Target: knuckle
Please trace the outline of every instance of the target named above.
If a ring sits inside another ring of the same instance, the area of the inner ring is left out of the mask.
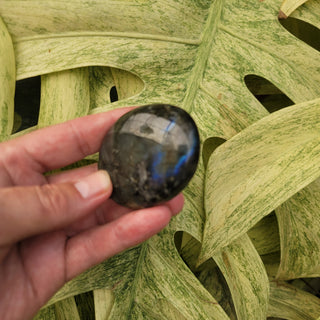
[[[127,224],[123,223],[116,223],[114,226],[113,231],[114,241],[118,243],[118,245],[121,249],[122,250],[128,248],[132,243],[132,236],[130,228]]]
[[[68,211],[69,203],[67,195],[60,189],[54,185],[43,185],[36,188],[37,192],[37,196],[39,200],[38,202],[40,205],[40,210],[42,214],[46,218],[50,217],[52,221],[58,220],[61,215],[67,211]]]
[[[21,156],[19,156],[17,148],[12,147],[9,145],[5,145],[5,146],[1,151],[1,163],[3,168],[7,174],[10,179],[12,184],[16,183],[16,182],[25,170],[24,170],[26,166],[25,163],[24,158],[23,160]]]
[[[79,151],[83,156],[84,157],[92,153],[91,147],[87,140],[83,135],[81,131],[71,122],[70,125],[71,130],[77,142],[76,145]]]

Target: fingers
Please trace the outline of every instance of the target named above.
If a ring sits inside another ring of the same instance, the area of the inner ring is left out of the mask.
[[[51,184],[54,183],[74,182],[75,181],[89,175],[90,174],[96,172],[98,168],[97,163],[95,163],[89,165],[73,169],[60,172],[55,174],[49,175],[45,178],[47,178],[47,182]]]
[[[86,116],[63,123],[38,130],[0,145],[1,152],[0,155],[0,161],[7,167],[18,159],[22,159],[28,163],[28,167],[32,168],[38,172],[43,172],[62,167],[82,159],[86,156],[97,152],[101,144],[103,137],[116,120],[125,113],[133,108],[121,108],[109,112]]]
[[[166,203],[166,204],[170,209],[173,215],[177,215],[182,209],[184,205],[184,197],[182,193],[180,193],[175,197]]]
[[[1,213],[0,236],[0,246],[7,245],[28,237],[38,234],[63,228],[80,219],[95,209],[110,196],[112,189],[111,181],[108,175],[105,171],[98,171],[74,183],[68,183],[52,184],[40,186],[18,187],[0,189],[0,207]]]
[[[81,233],[68,240],[65,253],[67,270],[67,280],[69,280],[85,270],[120,252],[136,245],[146,240],[163,229],[169,222],[172,216],[181,211],[183,206],[183,197],[181,194],[164,205],[135,211],[128,213],[105,225],[96,227]]]
[[[132,211],[132,209],[122,206],[109,199],[109,200],[105,202],[95,210],[95,214],[93,214],[86,216],[75,223],[69,226],[65,230],[66,234],[70,237],[75,235],[83,231],[100,225],[104,225],[113,221]],[[180,194],[165,204],[170,209],[173,214],[177,214],[183,206],[184,199],[182,194]]]

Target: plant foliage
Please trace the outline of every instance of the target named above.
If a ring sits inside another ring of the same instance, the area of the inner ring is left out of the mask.
[[[320,3],[315,0],[303,1],[285,0],[282,5],[280,0],[145,0],[93,1],[75,0],[67,2],[26,0],[22,1],[0,0],[0,75],[2,85],[0,99],[1,139],[7,139],[41,127],[91,113],[96,113],[124,106],[159,102],[177,105],[190,112],[198,125],[201,136],[203,157],[195,175],[185,192],[186,203],[183,212],[175,218],[166,229],[143,244],[118,255],[84,273],[64,286],[38,315],[36,319],[87,319],[90,314],[97,319],[264,319],[268,317],[291,319],[317,319],[320,314],[319,292],[308,292],[304,278],[320,278],[320,165],[320,54],[318,50],[284,28],[278,19],[290,16],[313,26],[317,32],[312,43],[319,41]],[[14,81],[41,76],[41,98],[37,125],[12,135],[13,123],[20,119],[14,113]],[[109,91],[117,89],[118,101],[110,98]],[[264,102],[267,96],[274,112],[270,114]],[[293,105],[282,109],[284,100],[291,101]]]

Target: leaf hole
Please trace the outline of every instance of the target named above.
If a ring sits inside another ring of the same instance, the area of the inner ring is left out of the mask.
[[[244,80],[246,85],[249,90],[264,107],[271,113],[279,110],[294,104],[295,103],[278,88],[268,80],[262,77],[255,75],[251,74],[245,76]]]
[[[225,139],[218,137],[211,137],[207,139],[206,139],[203,145],[203,149],[202,154],[205,170],[207,167],[207,165],[210,157],[214,150],[226,141]]]
[[[128,99],[139,94],[143,91],[144,87],[144,83],[141,78],[134,74],[128,71],[116,68],[108,67],[96,66],[92,66],[89,70],[90,92],[90,110],[98,108],[105,108],[106,105],[127,99]]]
[[[13,133],[21,131],[37,125],[38,121],[40,105],[41,81],[41,76],[37,76],[16,81],[16,85],[14,103],[14,124]]]
[[[89,291],[89,292],[82,293],[74,296],[74,299],[76,304],[80,319],[93,320],[95,319],[94,297],[93,291]]]
[[[309,23],[302,20],[290,17],[289,17],[285,19],[279,19],[280,24],[290,33],[305,43],[318,51],[320,51],[320,30],[316,27]]]
[[[118,94],[116,86],[112,86],[109,93],[110,99],[111,102],[115,102],[119,100],[118,98]]]

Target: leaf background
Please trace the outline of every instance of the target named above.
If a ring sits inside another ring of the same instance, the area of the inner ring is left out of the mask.
[[[0,45],[1,73],[3,85],[1,103],[2,139],[9,139],[13,121],[14,79],[18,80],[41,75],[41,100],[38,125],[18,134],[90,113],[96,113],[126,105],[136,105],[157,102],[176,104],[189,111],[199,126],[203,155],[196,174],[185,191],[186,203],[184,210],[164,231],[143,244],[111,259],[76,278],[61,289],[38,315],[38,319],[76,319],[80,316],[73,296],[93,290],[96,319],[230,319],[264,319],[268,316],[292,319],[316,319],[320,314],[319,299],[302,290],[298,292],[283,281],[304,277],[319,277],[319,257],[320,221],[318,208],[319,188],[319,161],[320,53],[283,29],[277,17],[282,3],[278,0],[155,1],[72,1],[66,2],[0,0],[0,15],[4,22]],[[245,78],[253,74],[268,80],[297,105],[282,110],[271,115],[247,88]],[[320,28],[320,6],[318,1],[309,0],[291,15]],[[108,93],[113,86],[117,88],[119,101],[111,103]],[[223,289],[217,292],[212,290],[212,282]],[[295,308],[290,310],[291,300],[304,303],[293,303]],[[276,215],[267,219],[273,209]],[[272,239],[263,236],[268,231]]]

